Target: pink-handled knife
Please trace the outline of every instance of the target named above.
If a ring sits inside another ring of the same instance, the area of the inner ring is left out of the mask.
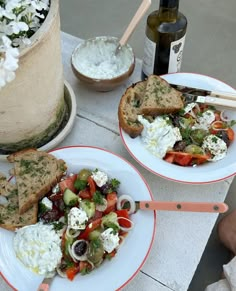
[[[228,205],[224,203],[220,203],[200,202],[188,202],[166,201],[135,201],[136,209],[136,210],[140,209],[147,210],[157,210],[178,211],[199,212],[205,212],[222,213],[226,212],[228,209]]]
[[[49,291],[50,285],[54,277],[54,276],[50,278],[44,278],[44,279],[40,285],[39,286],[37,290],[38,291]]]

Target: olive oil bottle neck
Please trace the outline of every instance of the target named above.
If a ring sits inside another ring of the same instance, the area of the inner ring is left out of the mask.
[[[160,0],[160,4],[158,13],[159,15],[159,19],[164,22],[169,22],[176,21],[178,15],[179,1],[180,0]]]

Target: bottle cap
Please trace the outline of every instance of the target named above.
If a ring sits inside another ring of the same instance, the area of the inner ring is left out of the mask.
[[[172,8],[178,8],[179,4],[179,0],[160,0],[160,5],[161,7]]]

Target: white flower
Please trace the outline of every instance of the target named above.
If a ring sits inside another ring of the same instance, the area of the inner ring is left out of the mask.
[[[19,34],[19,33],[24,31],[28,31],[29,27],[28,26],[25,22],[19,21],[12,21],[11,23],[10,21],[9,27],[11,28],[12,32],[11,34],[10,32],[10,35],[14,33],[15,34]]]
[[[17,48],[9,48],[6,50],[5,57],[4,68],[9,71],[15,71],[18,67],[18,62],[19,52]]]
[[[50,2],[49,0],[2,0],[0,8],[0,89],[15,78],[15,72],[18,67],[19,49],[31,44],[29,37],[33,34],[31,33],[38,30],[42,23],[42,21],[45,17],[45,13],[40,13],[43,11],[48,11]]]
[[[4,36],[2,36],[2,44],[0,47],[0,88],[6,85],[7,82],[11,82],[15,77],[15,72],[18,67],[18,64],[19,52],[17,48],[12,48],[11,45],[11,41],[8,37]]]
[[[2,41],[3,43],[0,47],[0,48],[5,49],[12,47],[11,46],[11,41],[8,37],[4,36],[2,36]]]
[[[46,10],[48,9],[49,1],[47,0],[35,0],[31,1],[32,6],[37,10],[44,10],[42,9]]]
[[[31,44],[31,40],[23,36],[19,36],[21,37],[15,38],[12,42],[13,46],[16,47],[24,48],[30,45]]]
[[[5,7],[7,12],[12,12],[14,9],[22,7],[22,4],[20,0],[8,0]]]

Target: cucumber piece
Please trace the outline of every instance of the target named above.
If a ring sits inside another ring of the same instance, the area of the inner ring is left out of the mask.
[[[98,238],[100,238],[101,234],[101,231],[100,231],[96,229],[97,230],[92,230],[94,231],[90,232],[88,238],[89,236],[89,240],[94,240]]]
[[[90,201],[86,199],[85,199],[81,201],[80,202],[80,208],[85,211],[88,217],[89,218],[93,217],[95,214],[95,209],[96,211],[95,204],[95,203]]]
[[[64,203],[68,206],[75,206],[78,202],[78,197],[74,192],[67,188],[66,188],[63,195],[63,199]]]

